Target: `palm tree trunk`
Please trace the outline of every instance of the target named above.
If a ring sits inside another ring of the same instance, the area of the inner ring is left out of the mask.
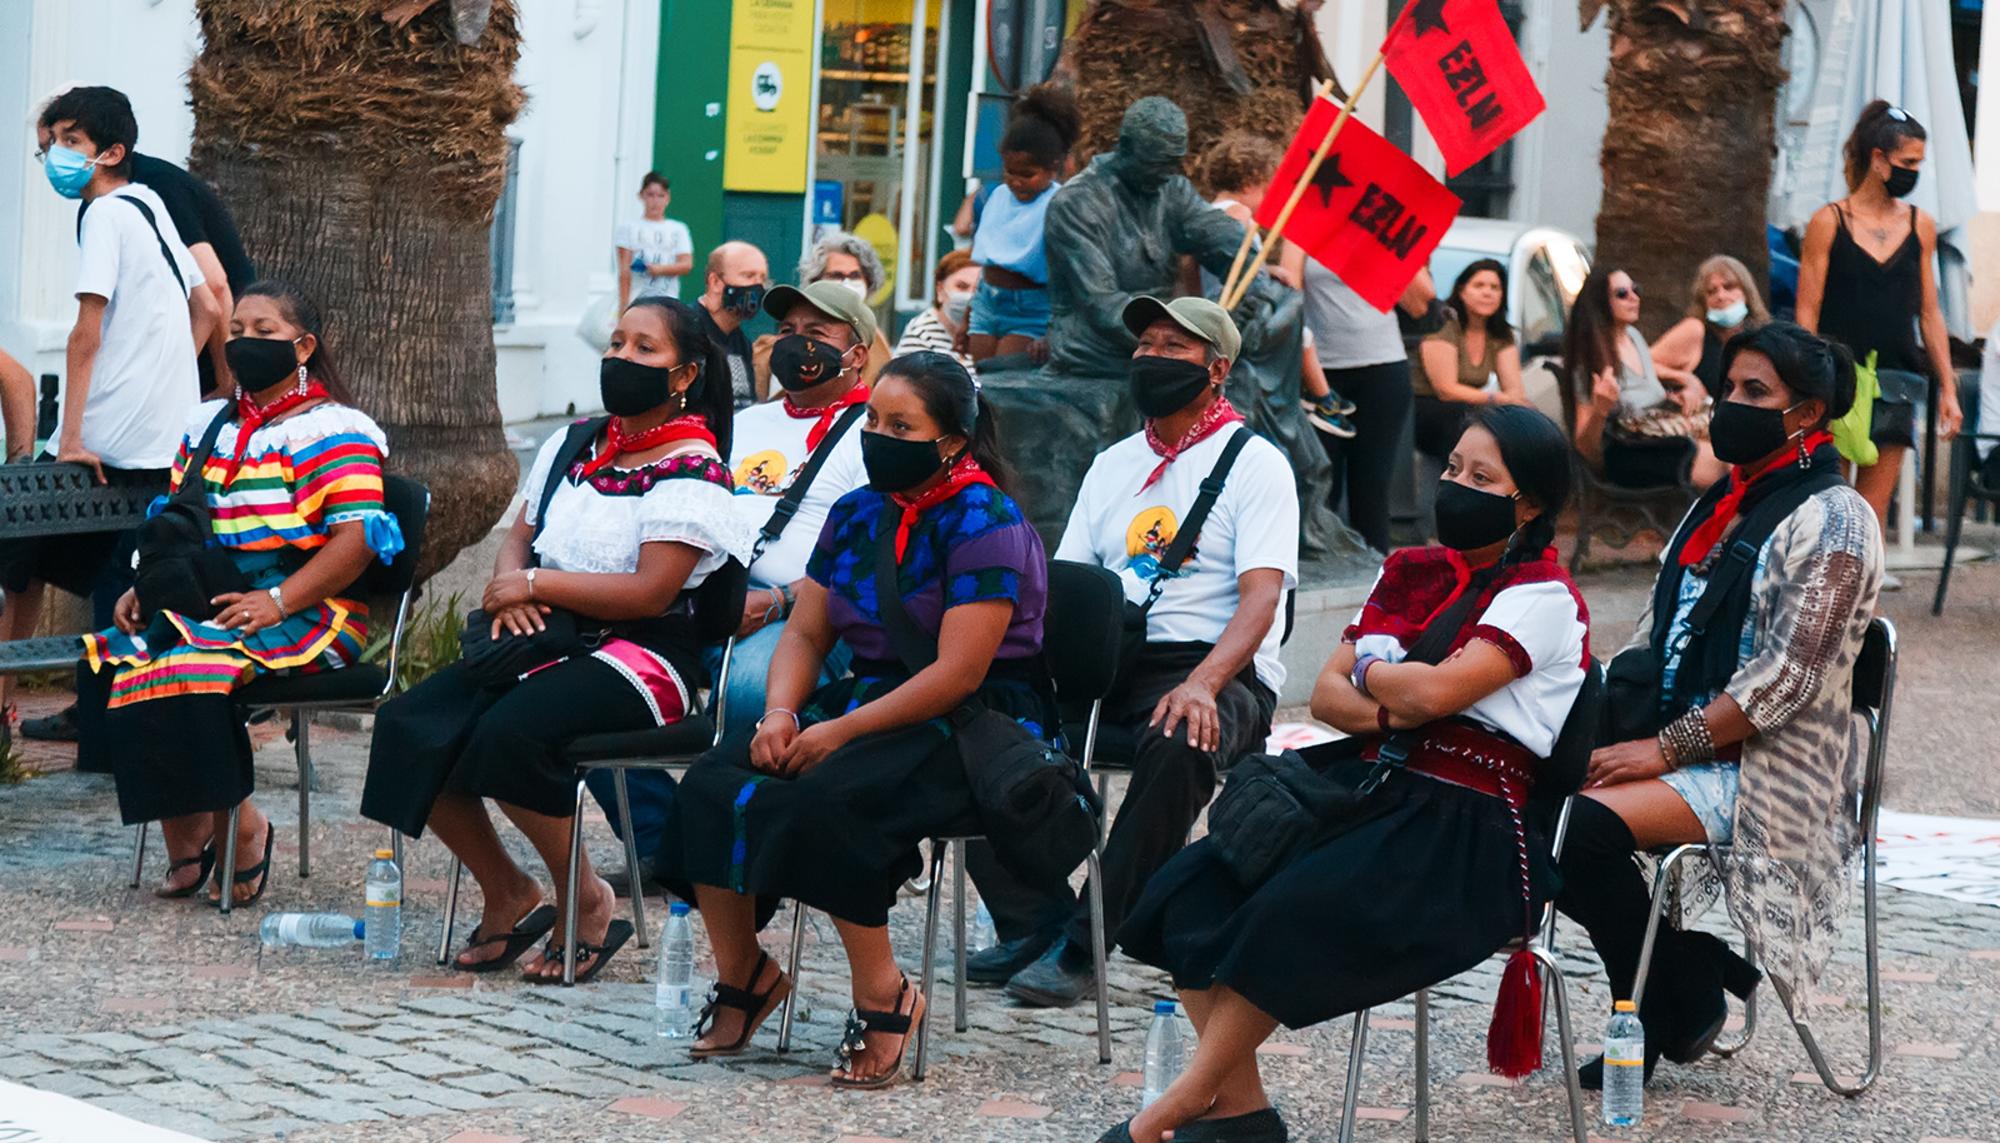
[[[196,122],[193,163],[230,202],[261,275],[291,279],[321,305],[330,347],[359,405],[383,425],[391,443],[390,469],[428,485],[434,501],[420,574],[427,576],[487,534],[515,491],[519,468],[503,437],[497,398],[488,227],[504,178],[507,128],[524,98],[511,77],[520,42],[512,0],[494,0],[491,21],[472,45],[458,45],[448,5],[437,4],[400,27],[385,21],[386,0],[198,0],[205,45],[189,76]]]
[[[1654,338],[1681,317],[1694,272],[1702,260],[1719,252],[1736,256],[1763,282],[1768,268],[1765,219],[1776,145],[1774,127],[1777,92],[1785,77],[1781,60],[1786,0],[1610,0],[1611,59],[1607,76],[1608,123],[1602,146],[1603,197],[1597,221],[1597,260],[1624,269],[1650,290],[1641,325]],[[1586,26],[1602,0],[1582,0]]]

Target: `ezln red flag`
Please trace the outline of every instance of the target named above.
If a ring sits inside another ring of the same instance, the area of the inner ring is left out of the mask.
[[[1460,209],[1460,200],[1401,151],[1352,117],[1344,125],[1283,231],[1283,238],[1295,242],[1378,309],[1387,312],[1429,258]],[[1270,228],[1338,114],[1338,105],[1320,98],[1313,106],[1267,190],[1255,221]]]
[[[1480,161],[1542,113],[1546,105],[1495,0],[1412,0],[1384,42],[1385,63],[1435,138],[1452,177]]]

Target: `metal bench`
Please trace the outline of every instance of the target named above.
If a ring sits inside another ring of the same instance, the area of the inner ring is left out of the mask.
[[[143,520],[152,501],[167,490],[163,482],[118,474],[100,486],[92,469],[80,464],[0,464],[0,541],[131,529]],[[0,641],[0,675],[74,667],[81,653],[77,635]]]

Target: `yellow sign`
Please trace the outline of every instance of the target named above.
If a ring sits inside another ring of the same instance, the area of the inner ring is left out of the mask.
[[[806,188],[812,85],[813,0],[733,0],[726,112],[725,190],[801,194]]]
[[[881,306],[889,299],[897,281],[899,251],[898,246],[898,230],[884,213],[874,212],[860,219],[853,227],[853,233],[873,245],[884,269],[883,281],[875,293],[868,300],[869,306]]]

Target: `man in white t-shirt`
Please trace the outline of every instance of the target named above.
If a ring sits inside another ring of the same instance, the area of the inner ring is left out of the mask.
[[[1222,393],[1242,341],[1226,311],[1209,300],[1189,297],[1168,302],[1141,296],[1128,303],[1122,318],[1139,342],[1130,366],[1130,387],[1146,428],[1099,453],[1085,477],[1055,558],[1099,564],[1119,574],[1129,604],[1147,606],[1145,650],[1121,677],[1105,705],[1105,724],[1133,736],[1133,776],[1103,851],[1105,931],[1114,933],[1150,878],[1179,848],[1215,789],[1219,767],[1264,743],[1286,673],[1279,660],[1284,599],[1297,580],[1299,510],[1293,470],[1276,446],[1249,431]],[[1048,902],[1022,888],[989,879],[982,887],[1004,942],[968,968],[968,980],[1007,980],[1007,995],[1032,1006],[1068,1006],[1093,989],[1087,912],[1073,897]],[[1231,450],[1237,451],[1196,541],[1171,571],[1181,532],[1212,473]]]
[[[76,87],[57,96],[43,112],[51,131],[43,159],[45,175],[59,195],[92,203],[79,228],[78,317],[68,339],[66,372],[49,459],[89,466],[99,479],[164,486],[183,430],[199,398],[196,349],[223,318],[196,262],[180,238],[165,205],[151,189],[129,181],[130,156],[138,135],[127,97],[108,87]],[[108,574],[129,573],[118,558],[122,531],[16,540],[0,546],[0,582],[9,597],[0,635],[24,639],[39,622],[43,582],[87,597]]]
[[[831,281],[804,287],[778,286],[763,296],[763,310],[779,322],[771,372],[784,390],[783,398],[738,411],[733,425],[730,462],[734,484],[734,505],[759,538],[749,575],[744,612],[730,659],[725,732],[749,731],[763,717],[766,676],[814,547],[836,500],[868,482],[862,461],[860,424],[870,390],[860,377],[877,330],[873,315],[861,297]],[[671,808],[674,780],[659,771],[632,771],[626,779],[638,852],[655,854]],[[823,665],[822,682],[846,675],[850,654],[845,644],[836,643]],[[616,805],[610,771],[591,774],[586,782],[608,812]],[[707,650],[709,671],[720,671],[721,648]],[[787,518],[779,512],[793,490],[802,490]],[[803,483],[816,457],[819,462],[808,483]]]
[[[619,267],[619,309],[621,313],[633,298],[652,296],[680,297],[680,279],[693,269],[693,245],[690,231],[684,223],[664,217],[671,198],[668,180],[657,172],[647,172],[639,195],[642,205],[642,218],[619,224],[615,237]]]

